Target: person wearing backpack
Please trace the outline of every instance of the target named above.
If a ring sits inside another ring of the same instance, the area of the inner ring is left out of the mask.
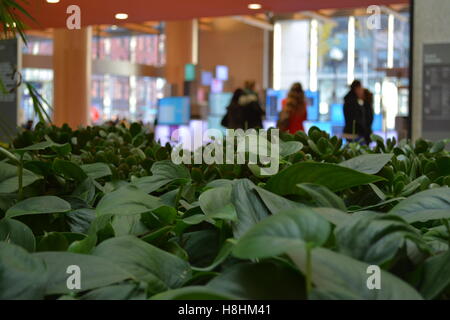
[[[282,105],[282,110],[280,113],[278,122],[277,127],[282,131],[289,132],[290,134],[294,134],[299,131],[304,131],[303,123],[307,118],[307,105],[305,95],[303,88],[301,84],[297,82],[293,84],[288,94],[287,98],[283,100]]]

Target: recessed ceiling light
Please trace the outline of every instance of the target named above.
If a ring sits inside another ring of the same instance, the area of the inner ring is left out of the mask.
[[[54,3],[58,3],[61,1],[59,0],[46,0],[48,4],[49,3],[54,4]]]
[[[249,9],[254,10],[258,10],[262,8],[262,5],[257,3],[252,3],[254,4],[249,4],[248,7]]]
[[[128,14],[124,13],[117,13],[115,16],[116,19],[120,20],[124,20],[128,18]]]

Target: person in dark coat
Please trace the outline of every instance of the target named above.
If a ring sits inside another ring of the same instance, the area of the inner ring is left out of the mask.
[[[343,137],[349,141],[360,141],[364,140],[367,135],[368,130],[367,125],[364,114],[364,89],[360,81],[356,80],[351,84],[349,93],[345,96],[344,101],[344,110],[345,124]]]
[[[368,90],[369,89],[364,89],[364,100],[363,113],[366,131],[364,137],[366,144],[370,144],[371,142],[372,127],[374,118],[374,98],[373,93]]]
[[[230,129],[242,129],[263,128],[262,118],[265,112],[261,108],[257,94],[255,92],[248,89],[243,90],[238,88],[234,93],[229,106],[228,106],[226,114],[222,120],[221,125]]]

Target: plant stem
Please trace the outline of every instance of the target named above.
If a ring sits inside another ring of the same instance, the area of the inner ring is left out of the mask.
[[[175,208],[177,208],[178,204],[181,199],[184,185],[180,185],[179,191],[178,192],[176,196],[175,203]]]
[[[20,159],[18,166],[18,199],[20,202],[23,198],[23,154],[22,156],[21,154]]]
[[[306,290],[308,298],[312,289],[312,268],[311,253],[312,249],[309,243],[306,246]]]
[[[448,236],[448,244],[450,247],[450,228],[449,223],[447,219],[442,219],[442,221],[447,230]]]

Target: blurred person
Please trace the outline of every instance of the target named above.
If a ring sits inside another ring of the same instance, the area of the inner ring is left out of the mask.
[[[355,80],[350,86],[350,90],[344,98],[344,104],[343,108],[345,120],[345,125],[344,129],[343,136],[346,139],[350,142],[360,142],[364,141],[368,131],[367,128],[367,124],[364,115],[364,88],[359,80]]]
[[[227,113],[221,123],[225,127],[231,129],[244,129],[261,128],[263,127],[262,120],[264,113],[260,105],[257,94],[254,90],[254,87],[249,86],[245,89],[240,88],[235,91],[231,100],[230,104],[227,109]]]
[[[374,97],[373,93],[369,90],[368,89],[364,89],[364,97],[363,114],[365,126],[365,133],[364,137],[366,144],[370,144],[371,142],[372,127],[374,118]]]
[[[231,129],[240,129],[243,123],[243,119],[241,109],[239,103],[240,99],[244,94],[244,90],[239,88],[234,91],[231,101],[227,108],[227,111],[221,122],[221,126]]]
[[[304,91],[302,85],[298,82],[293,84],[288,94],[287,98],[283,100],[282,105],[282,110],[280,114],[277,126],[280,130],[288,132],[294,134],[299,131],[304,131],[303,123],[307,118],[307,105]]]

